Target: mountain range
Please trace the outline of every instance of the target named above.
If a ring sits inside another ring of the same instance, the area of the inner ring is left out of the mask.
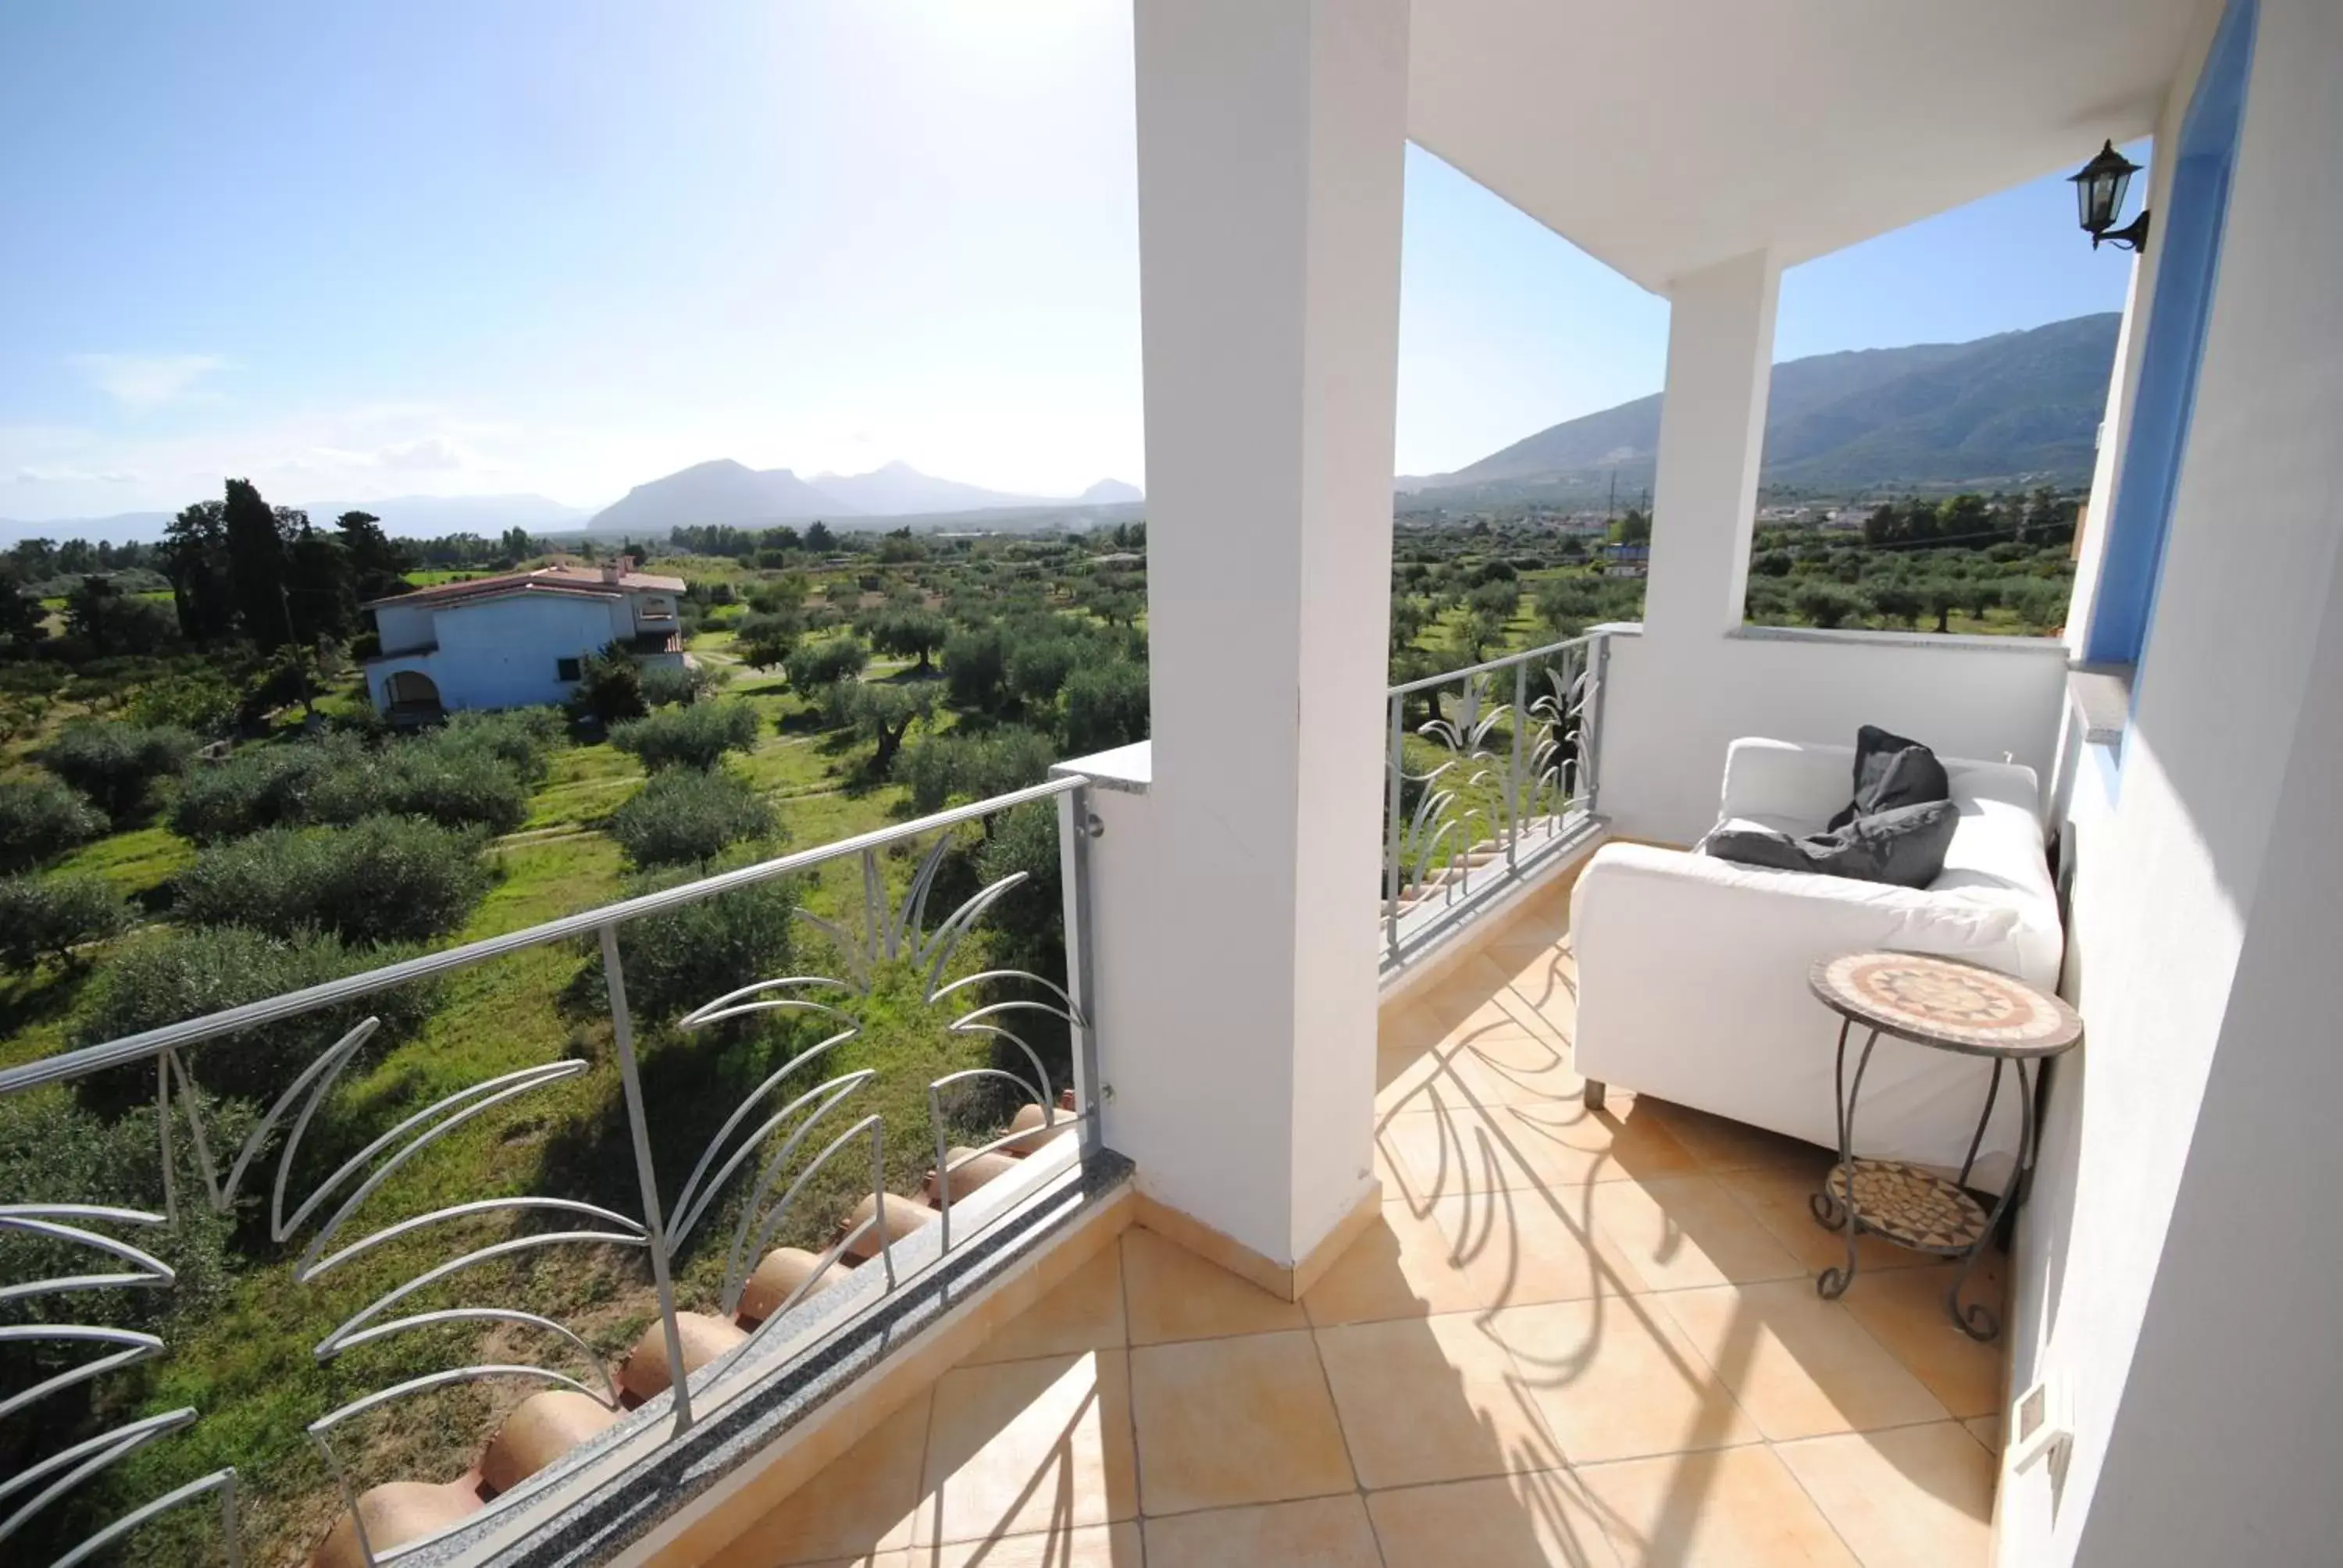
[[[1073,498],[1047,498],[995,491],[922,473],[897,461],[863,475],[820,474],[808,481],[787,468],[755,470],[728,458],[702,463],[633,487],[626,497],[594,516],[587,527],[593,532],[659,532],[678,526],[709,525],[749,527],[815,520],[949,515],[994,510],[1119,506],[1141,500],[1141,491],[1119,480],[1104,479]]]
[[[1772,373],[1761,483],[1835,492],[1903,486],[2003,487],[2038,484],[2081,485],[2088,481],[2120,318],[2106,312],[1957,344],[1932,344],[1822,355],[1775,364]],[[1399,479],[1404,507],[1531,495],[1600,495],[1613,480],[1637,490],[1652,483],[1663,400],[1655,395],[1551,427],[1449,474]]]

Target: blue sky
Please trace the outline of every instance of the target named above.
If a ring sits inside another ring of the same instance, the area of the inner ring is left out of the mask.
[[[19,0],[0,9],[0,208],[12,217],[0,261],[0,516],[33,519],[174,508],[247,473],[274,498],[310,505],[411,494],[539,493],[584,506],[702,458],[852,472],[889,459],[999,488],[1068,494],[1105,475],[1143,480],[1129,10],[1123,0],[642,5],[608,0],[404,0],[397,5]],[[1664,360],[1666,307],[1426,155],[1409,153],[1398,467],[1422,473],[1456,467],[1544,426],[1658,389]],[[2127,267],[2076,232],[2067,186],[2056,176],[1795,270],[1785,280],[1776,357],[1974,336],[2119,306]]]

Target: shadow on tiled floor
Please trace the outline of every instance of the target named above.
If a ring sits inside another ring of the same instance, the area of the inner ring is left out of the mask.
[[[1997,1350],[1968,1342],[1942,1313],[1948,1268],[1869,1241],[1845,1300],[1819,1300],[1812,1274],[1845,1249],[1805,1211],[1828,1157],[1808,1146],[1615,1090],[1604,1112],[1585,1111],[1568,1060],[1574,980],[1560,895],[1508,928],[1423,999],[1385,1012],[1378,1050],[1377,1161],[1386,1196],[1381,1218],[1300,1304],[1282,1302],[1146,1230],[1131,1230],[763,1521],[720,1560],[731,1566],[850,1563],[882,1568],[1154,1568],[1257,1564],[1334,1568],[1594,1564],[1956,1568],[1986,1561],[2002,1377]],[[1989,1253],[1972,1290],[2000,1290],[1999,1260]]]

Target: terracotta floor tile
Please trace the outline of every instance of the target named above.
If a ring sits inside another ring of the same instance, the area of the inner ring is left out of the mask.
[[[1998,1461],[2005,1448],[2002,1433],[2004,1416],[1998,1412],[1991,1415],[1974,1418],[1962,1422],[1966,1431]]]
[[[1302,1328],[1308,1321],[1301,1305],[1274,1296],[1181,1245],[1142,1227],[1132,1227],[1123,1237],[1124,1285],[1131,1342],[1135,1345]]]
[[[1697,1170],[1690,1155],[1662,1123],[1634,1103],[1614,1103],[1602,1111],[1591,1111],[1574,1098],[1535,1104],[1493,1107],[1487,1113],[1489,1126],[1516,1162],[1526,1168],[1536,1183],[1550,1185],[1688,1174]]]
[[[1441,1075],[1444,1067],[1436,1048],[1405,1047],[1379,1051],[1377,1061],[1377,1089],[1374,1104],[1378,1116],[1409,1108],[1421,1093],[1425,1084]]]
[[[1151,1568],[1238,1568],[1242,1565],[1281,1568],[1383,1568],[1374,1535],[1361,1499],[1354,1494],[1149,1519],[1145,1529],[1147,1562]]]
[[[1507,1308],[1490,1316],[1491,1332],[1507,1347],[1564,1457],[1574,1464],[1755,1442],[1763,1434],[1673,1321],[1651,1303],[1660,1298],[1631,1296]]]
[[[1387,1568],[1614,1568],[1618,1561],[1584,1486],[1569,1472],[1557,1470],[1371,1493],[1366,1502]]]
[[[976,1540],[1133,1517],[1137,1510],[1127,1352],[1111,1350],[1070,1356],[956,1368],[939,1381],[925,1468],[924,1496],[914,1520],[913,1543]]]
[[[1844,1266],[1846,1248],[1843,1233],[1825,1230],[1813,1219],[1807,1200],[1818,1190],[1833,1160],[1818,1149],[1803,1162],[1716,1172],[1720,1184],[1755,1215],[1800,1263],[1810,1277],[1826,1267]],[[1857,1240],[1858,1269],[1868,1271],[1922,1266],[1935,1260],[1867,1234]]]
[[[1413,1317],[1467,1309],[1480,1303],[1478,1292],[1455,1253],[1451,1241],[1432,1215],[1405,1198],[1385,1203],[1378,1219],[1350,1245],[1304,1296],[1302,1307],[1312,1324],[1322,1325]]]
[[[1495,962],[1510,970],[1509,983],[1514,992],[1568,1036],[1574,1015],[1577,980],[1574,960],[1567,951],[1551,943],[1524,956],[1518,949],[1507,953],[1491,952]]]
[[[1463,1267],[1476,1305],[1490,1308],[1634,1292],[1646,1287],[1622,1249],[1594,1231],[1590,1218],[1593,1193],[1622,1182],[1549,1187],[1529,1187],[1441,1201],[1428,1207]]]
[[[1138,1423],[1141,1497],[1149,1516],[1291,1500],[1351,1491],[1355,1483],[1314,1342],[1307,1331],[1148,1346],[1131,1351],[1133,1402]]]
[[[1949,1419],[1946,1409],[1897,1360],[1865,1332],[1841,1303],[1821,1300],[1807,1281],[1791,1280],[1670,1292],[1644,1298],[1666,1311],[1770,1439],[1778,1441]]]
[[[1779,1445],[1777,1454],[1865,1568],[1983,1568],[1990,1561],[1996,1462],[1959,1425],[1948,1422],[1860,1434],[1827,1437]]]
[[[997,1330],[965,1362],[969,1365],[1119,1347],[1125,1342],[1121,1261],[1119,1242],[1111,1242],[1044,1297]]]
[[[1861,1568],[1817,1508],[1770,1448],[1756,1446],[1588,1467],[1576,1473],[1603,1512],[1614,1550],[1626,1568]]]
[[[1641,1280],[1655,1290],[1713,1285],[1735,1282],[1804,1277],[1804,1268],[1754,1215],[1709,1176],[1686,1176],[1594,1183],[1589,1188],[1595,1233],[1616,1249]]]
[[[1031,1533],[916,1548],[907,1555],[905,1568],[1144,1568],[1141,1527],[1135,1520],[1103,1525],[1073,1526]]]
[[[1432,1108],[1403,1111],[1382,1118],[1378,1138],[1401,1171],[1408,1191],[1425,1199],[1503,1188],[1572,1185],[1593,1181],[1692,1173],[1696,1170],[1690,1156],[1655,1120],[1621,1112],[1617,1106],[1592,1113],[1574,1099],[1523,1105],[1478,1105],[1459,1091],[1434,1083],[1416,1102]]]
[[[776,1565],[841,1560],[857,1562],[910,1543],[912,1519],[921,1499],[922,1462],[930,1426],[931,1392],[924,1389],[759,1521],[710,1562],[710,1568],[772,1568]]]
[[[825,1560],[820,1563],[799,1565],[792,1564],[789,1568],[914,1568],[914,1553],[908,1547],[864,1553],[848,1558]],[[710,1561],[729,1565],[737,1561],[742,1568],[765,1568],[774,1561],[770,1558],[759,1555],[737,1560],[728,1556]]]
[[[1442,1045],[1438,1070],[1478,1106],[1521,1105],[1574,1099],[1584,1085],[1573,1068],[1566,1044],[1513,1030],[1476,1030]]]
[[[1319,1330],[1319,1345],[1360,1484],[1372,1490],[1554,1467],[1562,1461],[1505,1347],[1491,1335],[1475,1312]]]
[[[1832,1152],[1799,1140],[1686,1107],[1647,1098],[1644,1108],[1659,1116],[1673,1135],[1692,1153],[1703,1168],[1713,1171],[1791,1166],[1802,1169],[1828,1165]]]
[[[1398,1050],[1421,1050],[1436,1042],[1442,1031],[1426,1010],[1419,1004],[1411,1001],[1380,1009],[1378,1018],[1378,1050],[1384,1051]]]
[[[1980,1343],[1954,1324],[1944,1295],[1959,1273],[1956,1262],[1858,1275],[1840,1302],[1862,1326],[1902,1362],[1957,1419],[1996,1415],[2005,1405],[2005,1338]],[[2005,1260],[1988,1245],[1961,1293],[1964,1303],[1983,1305],[2003,1317]]]

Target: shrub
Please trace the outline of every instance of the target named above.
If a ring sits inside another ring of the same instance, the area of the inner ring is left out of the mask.
[[[705,770],[716,767],[726,751],[749,749],[754,745],[759,727],[754,709],[737,702],[667,709],[616,727],[610,736],[612,745],[637,757],[650,772],[682,765]]]
[[[694,663],[679,665],[661,665],[644,668],[640,673],[640,687],[646,705],[650,709],[691,705],[728,682],[729,672],[713,666]]]
[[[160,1211],[165,1205],[154,1113],[109,1121],[81,1106],[61,1087],[0,1097],[0,1191],[15,1201],[91,1203]],[[173,1224],[153,1228],[101,1226],[150,1252],[175,1271],[171,1288],[80,1291],[18,1300],[0,1308],[0,1323],[70,1323],[157,1332],[173,1321],[200,1322],[216,1311],[229,1282],[226,1249],[233,1220],[186,1197],[201,1181],[190,1139],[176,1139],[182,1202]],[[6,1242],[10,1278],[28,1281],[106,1271],[106,1266],[76,1243],[16,1235]],[[14,1345],[10,1358],[12,1387],[25,1386],[88,1360],[86,1344],[69,1342]],[[216,1149],[246,1136],[252,1118],[236,1107],[221,1107],[208,1128]],[[153,1070],[140,1070],[151,1090]]]
[[[1084,649],[1081,642],[1070,637],[1046,637],[1019,643],[1011,650],[1008,671],[1009,689],[1020,699],[1036,705],[1052,702],[1073,670],[1081,663]]]
[[[618,946],[629,1009],[639,1019],[666,1022],[741,985],[789,973],[797,889],[787,878],[719,893],[665,914],[627,921],[618,928]],[[694,880],[697,871],[679,870],[633,879],[626,890],[631,897]]]
[[[326,930],[352,943],[427,939],[451,931],[462,923],[486,892],[490,875],[480,861],[478,834],[450,830],[417,819],[377,816],[338,829],[274,829],[206,851],[178,878],[176,910],[188,923],[210,926],[241,925],[284,938],[307,930]]]
[[[106,818],[60,780],[45,776],[32,779],[0,780],[0,872],[17,873],[55,858],[107,831]]]
[[[363,766],[366,754],[354,739],[330,737],[322,739],[242,748],[221,762],[197,765],[186,775],[169,817],[173,830],[200,845],[307,819],[309,794],[335,769]]]
[[[478,827],[498,834],[518,829],[528,815],[528,789],[510,766],[488,749],[431,745],[427,741],[397,742],[363,755],[360,765],[331,768],[317,783],[308,797],[308,819],[320,823],[352,823],[375,815],[423,817],[448,828]]]
[[[1011,726],[980,737],[931,736],[905,749],[898,764],[898,776],[910,787],[913,809],[924,813],[940,809],[954,799],[983,799],[1041,782],[1057,756],[1051,739],[1031,729]]]
[[[15,973],[30,973],[44,957],[65,962],[78,962],[73,950],[77,945],[117,935],[131,924],[131,914],[121,896],[101,877],[84,874],[43,878],[14,877],[0,880],[0,966]]]
[[[404,743],[408,746],[426,746],[445,753],[482,751],[509,767],[526,783],[540,782],[548,771],[548,754],[564,741],[567,728],[558,709],[539,706],[494,712],[458,712],[440,729]]]
[[[1149,735],[1149,683],[1146,667],[1126,660],[1115,660],[1080,668],[1068,678],[1063,689],[1064,709],[1061,720],[1062,740],[1067,755],[1081,755],[1141,740]]]
[[[857,639],[850,636],[801,644],[786,657],[785,670],[789,687],[802,695],[811,697],[858,677],[868,662],[868,649]]]
[[[707,862],[733,843],[770,835],[776,825],[770,806],[749,786],[721,769],[675,769],[657,774],[612,813],[608,829],[639,868]]]
[[[278,938],[240,926],[164,931],[129,943],[97,970],[73,1044],[94,1045],[325,982],[407,957],[413,950],[352,948],[328,932]],[[323,1050],[368,1015],[380,1018],[382,1026],[368,1042],[368,1055],[377,1055],[417,1029],[437,1000],[437,987],[409,984],[190,1048],[183,1056],[196,1081],[211,1093],[271,1101]],[[103,1114],[152,1102],[156,1083],[152,1069],[142,1065],[79,1081],[76,1097]]]
[[[998,624],[957,631],[944,644],[942,655],[950,699],[956,706],[986,711],[997,709],[1006,695],[1010,658],[1009,638]]]
[[[146,726],[124,723],[84,723],[65,728],[40,755],[41,763],[117,821],[133,814],[146,803],[155,779],[178,772],[197,748],[194,735],[174,726]]]
[[[607,727],[645,714],[647,708],[641,688],[641,670],[631,655],[612,647],[581,660],[581,677],[571,696],[570,706],[580,717],[593,719]]]
[[[216,738],[228,734],[237,720],[238,697],[235,687],[216,671],[208,669],[155,681],[137,693],[129,706],[128,715],[134,723],[153,727],[176,726],[203,737]]]
[[[768,609],[760,607],[742,618],[739,626],[735,648],[744,663],[763,670],[783,666],[795,648],[802,628],[802,619],[793,608]]]

